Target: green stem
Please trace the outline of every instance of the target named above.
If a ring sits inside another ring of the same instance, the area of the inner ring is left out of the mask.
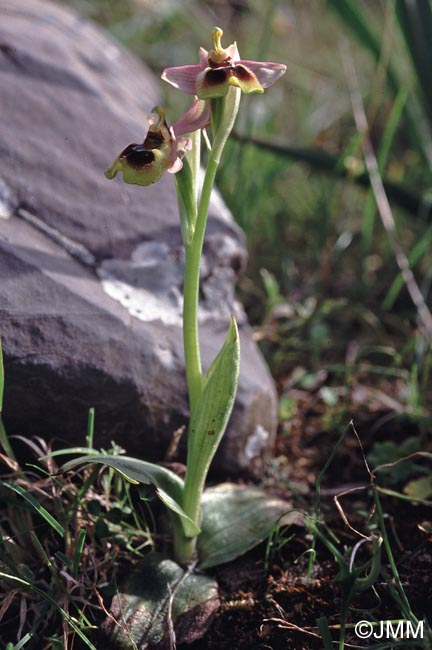
[[[199,175],[201,160],[201,132],[202,131],[198,130],[191,133],[190,136],[192,143],[192,149],[186,152],[186,157],[189,161],[190,166],[192,171],[193,185],[193,189],[194,205],[197,206],[198,204],[198,185]]]
[[[13,450],[11,446],[5,429],[3,423],[2,418],[0,412],[0,445],[4,450],[7,456],[12,460],[16,462],[16,458],[14,454]]]
[[[238,111],[240,92],[237,88],[231,88],[226,98],[213,100],[212,114],[217,115],[217,124],[212,149],[210,153],[201,193],[194,232],[192,240],[185,248],[184,294],[183,315],[183,331],[185,362],[189,396],[190,413],[192,417],[201,392],[203,380],[200,353],[198,326],[198,312],[200,265],[211,195],[217,170],[224,147],[232,129]],[[194,173],[196,186],[198,170],[195,166]]]
[[[200,264],[207,221],[209,204],[221,153],[213,149],[210,155],[205,175],[197,217],[194,235],[191,244],[185,250],[184,294],[183,317],[183,335],[186,371],[189,395],[190,416],[192,420],[202,390],[203,380],[200,352],[198,324],[199,282]],[[203,485],[202,477],[192,477],[194,471],[187,469],[183,499],[183,509],[193,521],[198,522],[200,518],[201,500]],[[195,554],[197,537],[185,537],[181,524],[175,526],[174,533],[174,550],[175,556],[180,563],[187,563],[192,560]]]
[[[199,203],[194,233],[191,243],[185,247],[184,297],[183,312],[183,337],[190,410],[190,418],[193,418],[203,388],[203,377],[200,352],[198,322],[200,265],[211,195],[221,155],[234,123],[237,114],[240,97],[240,90],[232,88],[225,99],[214,100],[212,111],[217,118],[213,144],[208,161]],[[201,517],[201,499],[207,473],[195,472],[188,461],[183,498],[183,509],[192,520],[199,525]],[[181,525],[176,525],[174,531],[174,547],[175,557],[182,563],[187,563],[194,559],[197,537],[185,537]]]
[[[205,486],[206,474],[198,471],[188,462],[183,495],[183,508],[187,515],[196,523],[200,526],[201,520],[201,506],[202,494]],[[183,564],[187,564],[193,560],[196,553],[196,549],[197,537],[185,537],[183,530],[179,530],[174,539],[174,549],[176,558]]]
[[[210,199],[218,164],[212,152],[208,164],[203,185],[200,203],[198,211],[194,235],[192,241],[185,251],[186,257],[185,261],[184,284],[183,327],[183,332],[186,372],[188,385],[190,412],[192,417],[201,392],[203,379],[202,374],[199,340],[198,321],[199,281],[200,265]]]

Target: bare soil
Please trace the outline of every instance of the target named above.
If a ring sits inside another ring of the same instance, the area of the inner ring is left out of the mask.
[[[270,550],[270,561],[266,564],[267,546],[263,544],[247,556],[218,569],[215,573],[220,586],[222,605],[206,637],[186,647],[192,650],[244,650],[254,648],[281,650],[322,650],[323,642],[318,635],[317,618],[326,617],[335,642],[339,637],[342,601],[341,586],[337,579],[339,568],[332,555],[322,543],[318,543],[316,559],[310,581],[306,579],[311,537],[306,529],[296,528],[291,531],[293,537],[278,549]],[[366,535],[370,535],[370,517],[374,517],[373,498],[364,458],[374,441],[390,439],[396,442],[416,433],[415,425],[388,418],[386,411],[368,411],[359,415],[356,429],[362,442],[363,450],[353,430],[349,425],[346,435],[322,481],[321,490],[322,519],[339,541],[334,543],[342,552],[345,546],[348,557],[361,537],[354,529]],[[407,500],[381,495],[387,532],[402,584],[414,613],[419,620],[430,619],[432,610],[432,534],[427,532],[427,525],[432,519],[431,508]],[[317,476],[334,448],[337,436],[322,428],[323,407],[309,400],[297,422],[291,423],[289,435],[285,435],[282,426],[276,447],[280,473],[275,472],[272,489],[292,500],[306,512],[312,513],[315,505]],[[362,619],[390,620],[403,618],[400,608],[390,592],[384,575],[391,575],[388,557],[382,550],[382,571],[372,589],[368,589],[355,598],[350,607],[348,622],[353,624]],[[370,647],[369,642],[358,640],[351,627],[346,634],[345,647]],[[370,558],[371,546],[365,542],[356,554],[354,566],[359,566]],[[355,487],[360,488],[338,498],[344,515],[336,508],[335,496],[345,493]],[[402,492],[402,486],[391,486],[395,491]]]

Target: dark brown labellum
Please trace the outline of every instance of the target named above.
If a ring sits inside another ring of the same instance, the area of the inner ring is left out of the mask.
[[[205,85],[208,87],[214,86],[218,86],[224,84],[230,75],[230,68],[225,68],[217,67],[219,68],[211,69],[207,70],[205,77]]]
[[[146,165],[154,162],[154,154],[142,145],[135,144],[131,144],[123,150],[124,151],[120,154],[120,158],[126,158],[128,164],[135,169],[139,169]]]
[[[162,145],[164,141],[163,137],[160,133],[149,131],[143,143],[144,147],[149,150],[155,149],[159,149]]]
[[[239,64],[232,67],[233,75],[241,81],[248,81],[255,80],[255,76],[249,69],[242,65]]]

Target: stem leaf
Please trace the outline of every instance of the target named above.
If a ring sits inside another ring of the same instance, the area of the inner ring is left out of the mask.
[[[190,424],[188,444],[189,444],[187,464],[191,489],[193,484],[196,489],[202,490],[208,469],[225,431],[233,406],[238,383],[240,360],[240,350],[238,329],[234,318],[232,318],[227,336],[221,349],[204,377],[203,389]]]

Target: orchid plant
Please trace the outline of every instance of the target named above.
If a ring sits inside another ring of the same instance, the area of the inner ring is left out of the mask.
[[[177,89],[193,96],[192,104],[182,117],[169,127],[163,108],[155,107],[143,144],[129,144],[115,159],[104,174],[111,180],[120,172],[125,182],[146,186],[158,181],[165,172],[174,174],[177,193],[182,237],[185,251],[183,319],[184,353],[190,410],[186,475],[184,481],[166,468],[133,458],[92,453],[65,464],[66,469],[84,462],[99,462],[115,468],[132,482],[155,484],[157,493],[168,509],[172,520],[174,559],[184,567],[197,560],[197,541],[206,526],[202,516],[203,492],[210,465],[224,433],[234,404],[239,374],[240,360],[239,337],[236,322],[232,317],[225,342],[208,370],[204,374],[201,362],[198,321],[198,310],[200,265],[212,188],[224,148],[236,118],[242,93],[262,93],[285,73],[286,65],[275,63],[241,60],[235,43],[226,48],[221,45],[222,30],[216,26],[212,33],[213,46],[211,50],[200,49],[198,64],[166,68],[161,78]],[[209,149],[204,178],[200,185],[201,147],[203,135]],[[271,517],[271,526],[280,513],[280,506],[273,511],[270,505],[263,502],[262,517]],[[200,567],[210,566],[217,562],[202,549],[198,546]],[[220,499],[216,499],[216,508],[223,509]],[[211,126],[211,142],[205,130]],[[251,509],[259,510],[256,500]]]

